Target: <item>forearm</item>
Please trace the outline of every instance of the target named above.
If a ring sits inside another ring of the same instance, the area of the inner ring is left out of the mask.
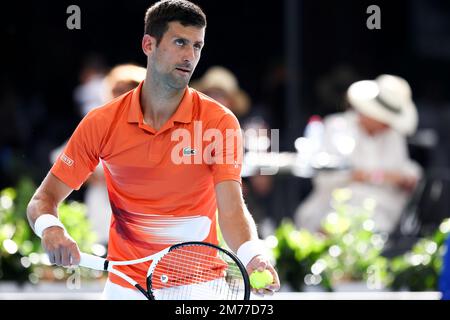
[[[232,211],[227,213],[223,212],[218,216],[220,226],[224,239],[229,247],[236,253],[241,244],[245,242],[250,240],[254,240],[258,239],[256,225],[253,218],[246,207],[244,203],[243,203]]]
[[[336,171],[324,172],[320,172],[314,177],[313,182],[314,187],[322,190],[327,189],[333,190],[337,188],[341,188],[347,185],[353,178],[353,171],[349,170],[338,170]]]
[[[418,180],[415,176],[402,173],[401,171],[375,170],[370,171],[358,170],[353,171],[353,180],[365,183],[369,183],[377,185],[389,185],[395,187],[409,190],[413,188]]]
[[[72,189],[54,176],[53,174],[49,173],[45,178],[39,187],[36,191],[29,203],[27,209],[27,217],[30,225],[34,231],[34,226],[36,221],[41,215],[46,214],[50,214],[56,217],[58,216],[57,212],[57,208],[60,202],[62,201],[71,193]]]
[[[30,226],[34,229],[35,221],[43,214],[51,214],[57,217],[57,209],[58,203],[50,196],[43,193],[38,189],[37,191],[29,203],[27,207],[27,216]]]
[[[59,201],[53,197],[39,189],[38,189],[27,207],[27,215],[30,225],[34,231],[42,240],[42,246],[49,257],[50,263],[64,266],[77,265],[80,261],[80,253],[76,243],[67,233],[62,223],[57,218],[57,208]],[[53,215],[56,219],[52,217]]]
[[[258,239],[256,225],[243,200],[241,186],[235,181],[224,181],[216,185],[216,195],[218,207],[218,219],[223,237],[230,249],[235,252],[249,274],[256,270],[262,271],[269,270],[272,274],[274,278],[271,288],[265,289],[260,289],[260,293],[266,290],[278,290],[280,286],[278,276],[275,270],[267,257],[264,246]]]

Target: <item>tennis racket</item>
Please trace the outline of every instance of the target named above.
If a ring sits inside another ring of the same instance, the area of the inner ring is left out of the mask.
[[[237,257],[232,253],[215,245],[204,242],[184,242],[169,247],[153,255],[136,260],[124,261],[113,261],[81,252],[80,266],[102,271],[107,271],[120,277],[135,287],[149,300],[249,300],[250,294],[250,286],[249,279],[246,269]],[[115,266],[132,265],[147,262],[152,260],[148,269],[145,288],[130,277],[115,268]]]

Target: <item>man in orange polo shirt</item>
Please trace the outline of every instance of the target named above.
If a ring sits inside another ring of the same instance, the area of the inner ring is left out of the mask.
[[[274,282],[258,293],[271,293],[279,289],[279,280],[276,272],[265,255],[257,237],[256,226],[243,201],[241,187],[242,144],[239,123],[230,111],[212,99],[187,86],[199,59],[204,42],[206,17],[199,7],[185,0],[165,0],[157,3],[148,9],[145,18],[145,33],[142,40],[142,48],[147,58],[147,74],[145,80],[135,89],[92,111],[81,121],[61,154],[29,203],[27,213],[31,225],[42,240],[42,244],[52,263],[63,266],[78,265],[80,257],[79,249],[57,218],[57,205],[74,190],[78,190],[101,160],[103,164],[112,212],[108,256],[112,260],[133,260],[155,253],[170,245],[184,241],[204,241],[217,244],[216,216],[227,244],[242,260],[248,271],[268,269],[274,276]],[[110,273],[104,292],[106,298],[139,298],[139,292],[121,279]],[[123,266],[121,270],[145,287],[146,265]]]

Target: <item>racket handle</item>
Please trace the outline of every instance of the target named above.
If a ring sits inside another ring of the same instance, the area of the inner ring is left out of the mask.
[[[103,258],[96,256],[84,253],[81,253],[80,256],[81,257],[80,261],[79,266],[85,267],[96,270],[105,271],[105,263],[107,260]]]

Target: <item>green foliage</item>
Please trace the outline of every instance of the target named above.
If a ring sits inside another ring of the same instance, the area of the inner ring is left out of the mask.
[[[35,187],[31,181],[27,179],[22,179],[18,184],[17,189],[9,188],[0,191],[0,279],[5,280],[15,280],[19,282],[27,281],[30,273],[30,269],[23,266],[24,262],[22,258],[39,249],[41,245],[36,241],[36,237],[30,228],[26,216],[26,207],[34,192]]]
[[[84,252],[91,252],[92,245],[95,243],[97,237],[93,231],[92,233],[92,228],[90,222],[87,218],[86,212],[87,212],[86,206],[84,204],[77,202],[73,201],[68,203],[63,203],[58,207],[59,218],[64,225],[67,231],[71,236],[77,243],[80,250]]]
[[[398,257],[395,257],[391,262],[390,268],[394,278],[391,284],[391,288],[395,290],[426,291],[425,290],[438,290],[439,275],[442,267],[442,260],[445,249],[445,239],[449,236],[450,230],[450,219],[447,219],[441,223],[439,228],[434,235],[422,239],[417,242],[410,251]]]
[[[327,250],[329,246],[326,241],[319,236],[314,235],[306,230],[296,230],[294,225],[288,221],[284,221],[276,231],[275,236],[277,239],[277,245],[273,248],[273,252],[280,278],[289,283],[295,291],[302,291],[305,285],[304,279],[309,274],[313,264],[317,261],[323,252]],[[329,289],[331,288],[325,278],[323,285]]]
[[[354,207],[346,204],[351,195],[347,190],[343,189],[334,191],[334,205],[335,211],[329,214],[323,222],[323,229],[326,235],[329,245],[329,249],[321,255],[320,260],[321,264],[313,271],[322,270],[321,274],[330,279],[330,283],[334,286],[340,282],[351,281],[365,281],[368,287],[374,289],[380,289],[388,285],[390,279],[387,272],[388,262],[381,254],[387,237],[375,231],[375,225],[372,219],[373,211],[376,205],[373,199],[366,199],[361,207]]]
[[[444,221],[438,231],[431,237],[418,241],[411,251],[390,260],[382,256],[383,250],[387,237],[375,231],[374,222],[371,217],[376,205],[373,200],[367,199],[361,207],[353,207],[347,204],[351,196],[348,190],[343,189],[333,192],[333,205],[334,211],[323,220],[321,232],[314,234],[302,229],[298,230],[289,220],[284,221],[274,233],[278,243],[273,249],[274,255],[281,280],[288,283],[295,290],[303,290],[308,286],[319,286],[326,290],[332,291],[338,284],[350,281],[364,281],[369,289],[377,289],[390,288],[394,290],[404,289],[416,291],[423,290],[437,290],[438,278],[442,264],[443,244],[450,230],[450,220]]]

